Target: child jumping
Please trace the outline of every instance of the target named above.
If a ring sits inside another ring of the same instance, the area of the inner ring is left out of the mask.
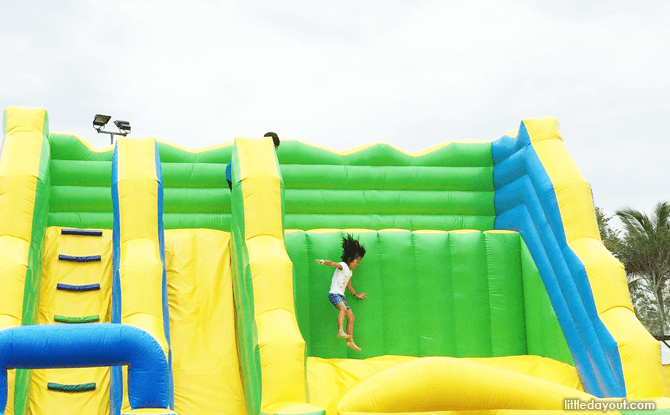
[[[344,292],[345,286],[357,299],[366,299],[366,293],[357,293],[353,288],[351,284],[352,271],[357,267],[365,254],[365,248],[351,234],[347,234],[347,236],[342,238],[342,244],[343,252],[341,256],[342,262],[337,263],[329,260],[319,259],[315,260],[317,263],[327,265],[335,268],[329,293],[329,301],[340,311],[337,318],[338,328],[338,332],[337,337],[343,338],[347,338],[347,346],[355,350],[362,350],[354,343],[353,334],[354,316],[344,296]],[[347,320],[347,330],[345,334],[343,326],[345,316]]]

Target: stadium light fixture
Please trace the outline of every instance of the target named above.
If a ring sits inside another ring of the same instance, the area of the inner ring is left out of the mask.
[[[99,114],[96,114],[93,121],[93,126],[98,133],[109,134],[111,137],[111,144],[114,144],[114,135],[123,136],[127,136],[131,131],[131,127],[128,121],[115,120],[114,123],[118,129],[118,132],[106,131],[102,130],[111,118],[111,116]]]
[[[114,123],[120,131],[126,134],[130,133],[131,129],[130,123],[127,121],[115,120]]]
[[[102,128],[108,123],[111,118],[111,116],[99,114],[96,114],[93,121],[93,125],[96,130],[100,130]]]

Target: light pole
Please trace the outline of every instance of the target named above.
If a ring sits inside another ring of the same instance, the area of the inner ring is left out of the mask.
[[[125,136],[130,133],[131,129],[130,123],[126,121],[115,120],[114,123],[120,132],[105,131],[101,129],[108,123],[111,118],[111,116],[99,114],[96,114],[93,121],[93,126],[99,134],[100,133],[109,134],[111,137],[111,144],[114,144],[114,136],[116,135]]]

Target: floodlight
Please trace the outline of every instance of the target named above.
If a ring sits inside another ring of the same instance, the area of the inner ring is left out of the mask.
[[[98,131],[102,128],[108,123],[111,118],[111,116],[99,114],[96,114],[93,121],[93,125]]]
[[[114,123],[120,132],[105,131],[101,129],[111,120],[111,116],[99,114],[96,114],[93,121],[93,125],[97,132],[100,133],[109,134],[111,144],[114,144],[114,136],[126,136],[131,132],[131,128],[129,121],[115,120]]]
[[[130,123],[127,121],[115,120],[114,123],[117,127],[124,135],[130,133],[131,129]]]

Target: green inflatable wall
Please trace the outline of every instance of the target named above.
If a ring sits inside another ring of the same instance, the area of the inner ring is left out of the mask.
[[[277,153],[285,190],[285,229],[346,228],[384,229],[393,228],[413,230],[424,229],[448,230],[459,229],[493,230],[495,217],[493,175],[493,162],[491,154],[491,143],[452,143],[419,157],[408,155],[386,144],[378,144],[350,154],[342,155],[295,141],[288,141],[280,146]]]
[[[285,227],[289,229],[348,228],[384,229],[391,228],[414,230],[493,229],[495,217],[493,179],[493,166],[490,143],[450,144],[420,157],[410,156],[387,145],[379,144],[345,156],[295,141],[285,141],[277,152],[285,187]],[[191,228],[206,228],[230,231],[230,195],[225,178],[225,168],[231,156],[232,146],[222,147],[197,153],[189,152],[158,142],[164,183],[164,221],[166,229]],[[49,220],[49,226],[111,229],[113,225],[111,194],[111,150],[99,153],[91,151],[75,136],[64,134],[53,134],[49,136],[51,148],[51,194]]]
[[[113,152],[109,151],[101,153],[92,152],[75,136],[55,133],[49,136],[51,151],[51,194],[48,221],[48,226],[57,226],[83,228],[113,229],[113,216],[111,192],[111,171]]]
[[[294,298],[299,327],[306,342],[308,355],[326,358],[365,358],[383,355],[481,357],[533,354],[572,363],[572,359],[537,270],[525,244],[518,233],[504,232],[438,232],[374,231],[357,233],[368,252],[355,272],[351,283],[357,291],[368,293],[368,299],[357,300],[347,292],[346,297],[355,315],[355,339],[363,352],[357,352],[345,347],[344,340],[336,338],[336,310],[328,300],[328,293],[334,268],[316,264],[313,259],[322,258],[339,261],[343,231],[303,232],[286,232],[286,246],[294,268]]]
[[[164,229],[205,228],[230,231],[230,193],[225,178],[225,168],[230,158],[232,147],[222,147],[197,153],[188,152],[159,142],[158,146],[161,160],[164,190]],[[50,138],[51,150],[51,182],[52,188],[49,217],[49,226],[108,229],[113,229],[113,215],[111,195],[111,170],[113,150],[100,153],[92,152],[75,136],[64,134],[52,134]]]

